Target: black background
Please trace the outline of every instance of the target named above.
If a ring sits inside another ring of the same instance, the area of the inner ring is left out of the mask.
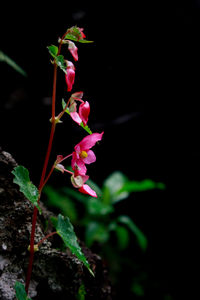
[[[167,187],[165,192],[158,191],[136,195],[119,209],[133,217],[137,225],[146,233],[149,240],[149,250],[146,258],[154,276],[164,283],[160,286],[176,300],[188,290],[190,298],[194,292],[196,284],[194,272],[197,262],[197,247],[199,236],[197,232],[198,216],[197,204],[199,199],[198,193],[200,160],[199,141],[199,88],[200,48],[199,44],[200,22],[199,1],[192,1],[188,3],[168,3],[168,5],[157,3],[117,3],[110,5],[98,2],[89,5],[76,3],[55,3],[44,7],[28,4],[10,6],[5,4],[1,10],[5,18],[1,18],[1,50],[8,55],[27,71],[28,77],[24,78],[4,63],[0,64],[1,85],[0,98],[1,114],[0,118],[1,132],[1,146],[12,154],[19,163],[25,165],[30,171],[32,179],[36,185],[39,180],[49,135],[53,68],[49,61],[49,56],[46,46],[57,43],[57,38],[62,35],[67,28],[76,24],[83,28],[88,40],[94,40],[93,44],[79,45],[79,60],[76,64],[76,79],[73,91],[84,90],[85,100],[90,101],[91,109],[89,125],[94,132],[105,131],[103,141],[96,147],[97,161],[89,170],[91,178],[100,185],[111,172],[119,170],[125,173],[130,179],[141,180],[147,178],[165,183]],[[73,151],[73,147],[84,135],[68,118],[63,125],[58,125],[52,157],[52,162],[57,154],[67,154]],[[57,113],[61,110],[60,98],[68,96],[63,75],[60,71],[58,78],[57,101]],[[155,292],[154,299],[165,299],[160,297]],[[72,59],[66,48],[66,57]]]

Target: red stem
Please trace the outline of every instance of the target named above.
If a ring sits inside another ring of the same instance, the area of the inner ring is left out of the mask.
[[[45,240],[54,235],[58,233],[57,232],[53,232],[47,235],[37,243],[38,248],[44,241]]]
[[[52,147],[53,139],[54,136],[56,123],[55,122],[55,113],[56,93],[57,72],[57,66],[58,65],[54,64],[53,86],[52,101],[52,120],[51,131],[47,150],[44,163],[41,177],[38,189],[39,191],[39,196],[38,201],[39,203],[42,188],[44,187],[44,184],[46,172]],[[25,290],[28,295],[28,291],[31,278],[33,262],[34,258],[34,249],[35,231],[37,218],[38,210],[35,206],[34,208],[32,222],[31,236],[30,241],[30,252],[28,268],[27,272]],[[62,39],[63,39],[65,35],[64,34],[59,45],[58,54],[56,55],[59,55],[61,50],[62,43]]]

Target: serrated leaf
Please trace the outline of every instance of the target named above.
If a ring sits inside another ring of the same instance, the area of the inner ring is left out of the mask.
[[[82,37],[80,29],[76,26],[71,27],[69,30],[68,28],[68,32],[65,36],[64,39],[67,40],[65,39],[76,41],[82,43],[91,43],[94,41],[89,41],[85,39]]]
[[[67,74],[67,70],[65,69],[67,69],[67,65],[63,55],[59,55],[55,57],[55,62],[60,69],[66,74]]]
[[[85,125],[85,127],[82,121],[80,125],[87,133],[92,134],[92,132],[90,128],[89,129],[88,125]],[[68,107],[65,109],[65,106],[66,108],[66,101],[65,103],[64,99],[62,99],[62,108],[64,109],[66,110],[65,111],[69,116],[70,114],[70,112]]]
[[[26,293],[24,285],[20,282],[16,281],[15,286],[14,286],[16,294],[16,298],[19,300],[30,300],[32,299],[28,297]]]
[[[87,268],[94,277],[94,274],[90,268],[90,266],[85,256],[82,252],[81,248],[78,243],[76,235],[74,231],[73,225],[70,222],[69,218],[66,217],[66,218],[60,214],[59,214],[57,219],[53,218],[51,219],[54,226],[55,227],[58,234],[61,237],[65,244],[71,251]]]
[[[50,45],[52,46],[48,46],[47,48],[51,56],[54,58],[57,56],[58,51],[58,47],[54,45]]]
[[[136,236],[138,243],[142,250],[146,250],[148,241],[147,240],[146,236],[143,233],[136,225],[132,220],[131,218],[125,215],[122,215],[118,217],[117,220],[119,222],[126,225]]]
[[[20,165],[20,166],[15,167],[12,173],[15,176],[13,182],[19,185],[20,189],[20,190],[24,195],[33,205],[37,207],[40,213],[41,213],[41,209],[38,204],[39,191],[38,190],[36,186],[30,181],[29,174],[28,170],[24,167]]]

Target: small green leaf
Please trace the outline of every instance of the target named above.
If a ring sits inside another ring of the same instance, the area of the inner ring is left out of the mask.
[[[127,248],[128,247],[129,239],[129,233],[127,229],[123,226],[117,225],[115,231],[117,236],[118,242],[118,246],[120,250],[123,250]]]
[[[90,221],[86,227],[85,235],[86,245],[89,247],[91,247],[94,242],[96,241],[102,244],[103,243],[105,243],[109,238],[109,232],[107,228],[104,224],[100,223],[101,222]]]
[[[55,227],[58,234],[61,237],[65,244],[71,251],[88,269],[90,273],[94,276],[94,274],[92,270],[91,270],[88,262],[86,258],[82,252],[81,248],[78,243],[77,240],[77,238],[72,225],[67,217],[65,218],[60,214],[59,214],[57,219],[53,218],[51,219],[54,226]]]
[[[63,55],[59,55],[55,57],[55,62],[60,69],[66,74],[67,74],[67,70],[65,69],[67,69],[67,65]]]
[[[58,51],[58,47],[54,45],[49,46],[47,47],[51,56],[54,58],[57,56]]]
[[[84,284],[82,283],[79,288],[76,298],[78,300],[85,300],[85,297],[86,293]]]
[[[132,220],[131,218],[125,215],[122,215],[117,218],[117,221],[123,224],[124,224],[135,234],[138,241],[138,243],[142,250],[146,250],[147,246],[147,239],[145,235],[143,233],[136,225]]]
[[[36,186],[30,181],[29,174],[28,170],[25,167],[21,166],[16,166],[12,172],[13,175],[15,176],[13,182],[19,185],[20,189],[20,190],[24,195],[33,205],[37,207],[40,213],[41,213],[41,209],[38,204],[39,192]]]
[[[103,203],[99,198],[95,198],[91,197],[92,198],[89,198],[86,205],[87,205],[87,210],[90,215],[97,216],[104,216],[109,214],[114,211],[114,207],[108,204]]]
[[[27,73],[14,61],[4,53],[1,50],[0,52],[0,61],[4,62],[6,63],[16,71],[22,75],[26,77],[27,75]]]
[[[71,28],[67,30],[67,34],[66,34],[64,39],[69,40],[78,41],[76,42],[85,43],[91,43],[94,41],[89,41],[83,38],[81,34],[80,28],[76,26],[75,26],[71,27]]]
[[[127,180],[128,180],[126,176],[122,173],[118,171],[115,171],[105,180],[103,185],[104,197],[104,202],[109,203],[109,202],[114,203],[126,199],[129,195],[130,194],[126,191],[121,192],[120,194],[118,193],[122,188]]]
[[[47,206],[59,208],[61,212],[65,215],[69,215],[68,216],[72,222],[76,221],[77,219],[77,211],[74,202],[67,196],[48,185],[43,189],[43,191],[47,196]]]
[[[146,179],[142,181],[127,181],[123,186],[118,192],[119,194],[123,192],[141,192],[154,189],[161,189],[161,190],[165,189],[165,184],[158,182],[158,183],[153,181],[149,179]]]
[[[92,134],[92,132],[88,126],[86,124],[85,127],[82,121],[80,125],[87,133]],[[62,99],[62,108],[64,109],[66,110],[65,111],[69,116],[70,114],[70,112],[68,107],[65,109],[65,106],[66,108],[66,101],[65,103],[64,99]]]
[[[24,285],[20,282],[16,281],[15,286],[14,286],[16,294],[16,298],[19,300],[32,300],[27,296]]]

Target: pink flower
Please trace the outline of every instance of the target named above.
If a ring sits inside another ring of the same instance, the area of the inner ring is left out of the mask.
[[[78,49],[75,44],[71,41],[68,41],[68,49],[72,55],[75,61],[78,61]]]
[[[82,121],[83,123],[83,125],[86,126],[90,112],[90,106],[88,102],[87,101],[85,102],[82,100],[83,94],[82,92],[78,92],[73,94],[72,95],[70,99],[70,108],[69,106],[70,115],[74,121],[80,125],[81,123]],[[78,101],[82,102],[79,107],[79,111],[77,114],[77,106],[76,101]]]
[[[76,176],[72,175],[71,180],[72,183],[75,188],[79,188],[77,189],[82,193],[87,194],[93,197],[97,197],[97,195],[95,191],[91,189],[89,185],[85,184],[85,183],[89,178],[89,176],[85,175],[78,175]]]
[[[68,61],[67,62],[67,70],[66,68],[67,74],[65,74],[65,78],[67,86],[67,91],[71,91],[74,83],[75,77],[75,68],[72,62]]]
[[[72,154],[72,163],[71,161],[72,168],[75,172],[75,175],[85,175],[87,170],[85,166],[85,164],[90,164],[96,161],[96,157],[93,151],[91,150],[90,150],[96,143],[96,142],[101,140],[103,135],[103,131],[102,133],[94,133],[85,137],[82,141],[75,146],[74,150],[75,150]]]

